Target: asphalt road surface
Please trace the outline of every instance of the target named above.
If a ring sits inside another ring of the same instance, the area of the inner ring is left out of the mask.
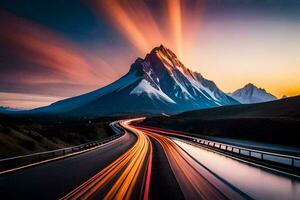
[[[0,199],[145,199],[254,199],[278,199],[278,197],[286,199],[300,199],[300,182],[298,178],[284,176],[243,163],[203,149],[201,147],[178,140],[160,133],[154,129],[146,129],[132,124],[140,119],[128,119],[118,123],[127,133],[122,137],[93,150],[75,156],[2,175],[0,179]],[[271,181],[267,184],[259,184],[261,177]],[[272,196],[272,190],[279,183],[277,194]]]
[[[61,160],[40,165],[0,176],[0,199],[57,199],[63,196],[97,173],[128,150],[136,141],[136,137],[132,134],[128,133],[119,139],[95,150]]]

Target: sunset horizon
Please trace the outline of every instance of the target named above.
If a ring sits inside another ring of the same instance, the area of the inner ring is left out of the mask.
[[[47,105],[56,101],[89,92],[100,88],[116,80],[126,73],[136,58],[143,57],[155,47],[162,44],[171,49],[183,63],[188,68],[199,73],[216,83],[220,89],[227,93],[232,92],[250,83],[265,89],[278,98],[285,96],[296,96],[300,94],[300,81],[298,77],[300,73],[300,63],[298,52],[300,52],[299,27],[300,16],[296,11],[299,4],[292,0],[283,3],[271,1],[262,3],[238,1],[234,3],[217,3],[213,1],[196,0],[180,1],[180,0],[151,3],[147,1],[127,2],[114,0],[109,2],[92,0],[85,2],[78,2],[71,4],[61,2],[51,5],[49,9],[45,10],[43,3],[35,3],[34,7],[25,6],[20,2],[15,5],[5,1],[1,4],[0,25],[7,28],[0,30],[2,51],[0,91],[1,95],[0,106],[28,109]],[[57,16],[48,14],[58,9]],[[14,62],[9,63],[13,54]],[[36,8],[45,12],[36,12]]]

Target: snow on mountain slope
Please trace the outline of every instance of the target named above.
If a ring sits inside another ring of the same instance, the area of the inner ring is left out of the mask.
[[[237,90],[229,95],[234,98],[240,102],[244,104],[258,103],[272,101],[277,100],[277,98],[273,95],[267,92],[265,89],[259,88],[254,85],[250,83],[249,83],[242,88]]]
[[[143,93],[148,94],[151,99],[153,95],[154,96],[159,100],[165,101],[171,103],[177,103],[173,101],[173,100],[160,90],[160,88],[157,89],[151,86],[151,84],[146,80],[142,80],[130,93],[130,95],[135,94],[139,95]]]
[[[49,106],[34,109],[34,111],[43,112],[54,112],[52,113],[64,111],[62,112],[70,111],[73,109],[83,106],[102,96],[106,94],[108,94],[114,91],[119,90],[131,84],[136,81],[137,81],[138,77],[132,74],[126,74],[126,75],[122,77],[116,81],[104,87],[94,91],[78,96],[59,101],[54,103]]]
[[[236,102],[231,98],[229,97],[216,86],[213,82],[203,78],[201,74],[193,72],[184,66],[178,59],[175,54],[168,49],[162,46],[154,49],[153,51],[160,60],[167,70],[168,75],[172,78],[174,83],[170,85],[172,85],[176,95],[172,98],[182,98],[186,100],[190,100],[197,104],[200,104],[199,107],[203,106],[203,100],[211,101],[210,103],[206,102],[206,104],[214,104],[214,106],[230,104],[234,104]],[[162,90],[167,93],[171,93],[168,87],[161,86]],[[151,56],[145,58],[145,60],[149,59],[151,62]],[[172,94],[169,95],[172,97]]]
[[[114,115],[117,113],[164,113],[171,114],[178,113],[183,111],[235,104],[240,103],[220,90],[214,82],[206,79],[200,74],[192,71],[187,68],[181,63],[173,52],[161,45],[153,49],[144,59],[139,58],[132,64],[128,73],[118,80],[111,84],[105,87],[86,94],[57,102],[49,106],[36,109],[31,112],[37,113],[65,113],[74,115],[93,116]]]

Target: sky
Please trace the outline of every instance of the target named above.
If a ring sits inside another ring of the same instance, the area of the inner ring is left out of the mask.
[[[114,81],[126,73],[137,57],[143,57],[156,46],[163,44],[175,52],[185,66],[200,73],[208,79],[212,80],[225,92],[231,92],[251,82],[258,86],[263,88],[280,98],[284,95],[293,96],[300,94],[300,1],[296,0],[117,0],[28,0],[24,1],[12,0],[0,0],[0,106],[7,106],[17,108],[32,108],[47,105],[61,99],[82,94],[102,87]]]

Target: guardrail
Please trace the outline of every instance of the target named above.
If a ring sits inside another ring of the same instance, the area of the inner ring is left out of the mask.
[[[287,155],[283,154],[270,152],[259,150],[248,148],[238,146],[234,145],[221,143],[219,142],[196,138],[192,137],[194,138],[190,138],[191,141],[204,145],[209,147],[214,148],[235,154],[236,154],[265,161],[267,161],[287,166],[294,168],[300,168],[300,157]]]
[[[188,141],[194,142],[217,150],[220,150],[225,153],[229,153],[235,155],[240,155],[246,157],[276,164],[278,164],[281,166],[288,167],[288,170],[292,169],[292,171],[300,172],[299,170],[300,166],[300,157],[274,152],[267,152],[269,151],[254,149],[256,148],[243,147],[236,145],[210,140],[206,138],[200,137],[190,133],[177,131],[172,130],[172,131],[167,130],[159,128],[155,128],[154,132],[155,131],[162,134],[171,136],[172,137],[184,139]],[[138,127],[146,130],[153,129],[152,127],[143,126],[139,125]]]
[[[114,122],[110,124],[110,126],[117,134],[112,136],[107,137],[103,139],[96,141],[90,142],[83,144],[75,146],[60,149],[49,151],[30,154],[21,156],[17,156],[3,159],[0,160],[0,172],[14,168],[22,166],[28,165],[39,162],[44,161],[49,159],[53,159],[58,157],[65,156],[78,152],[85,150],[104,144],[113,140],[125,134],[124,130],[115,122]]]

